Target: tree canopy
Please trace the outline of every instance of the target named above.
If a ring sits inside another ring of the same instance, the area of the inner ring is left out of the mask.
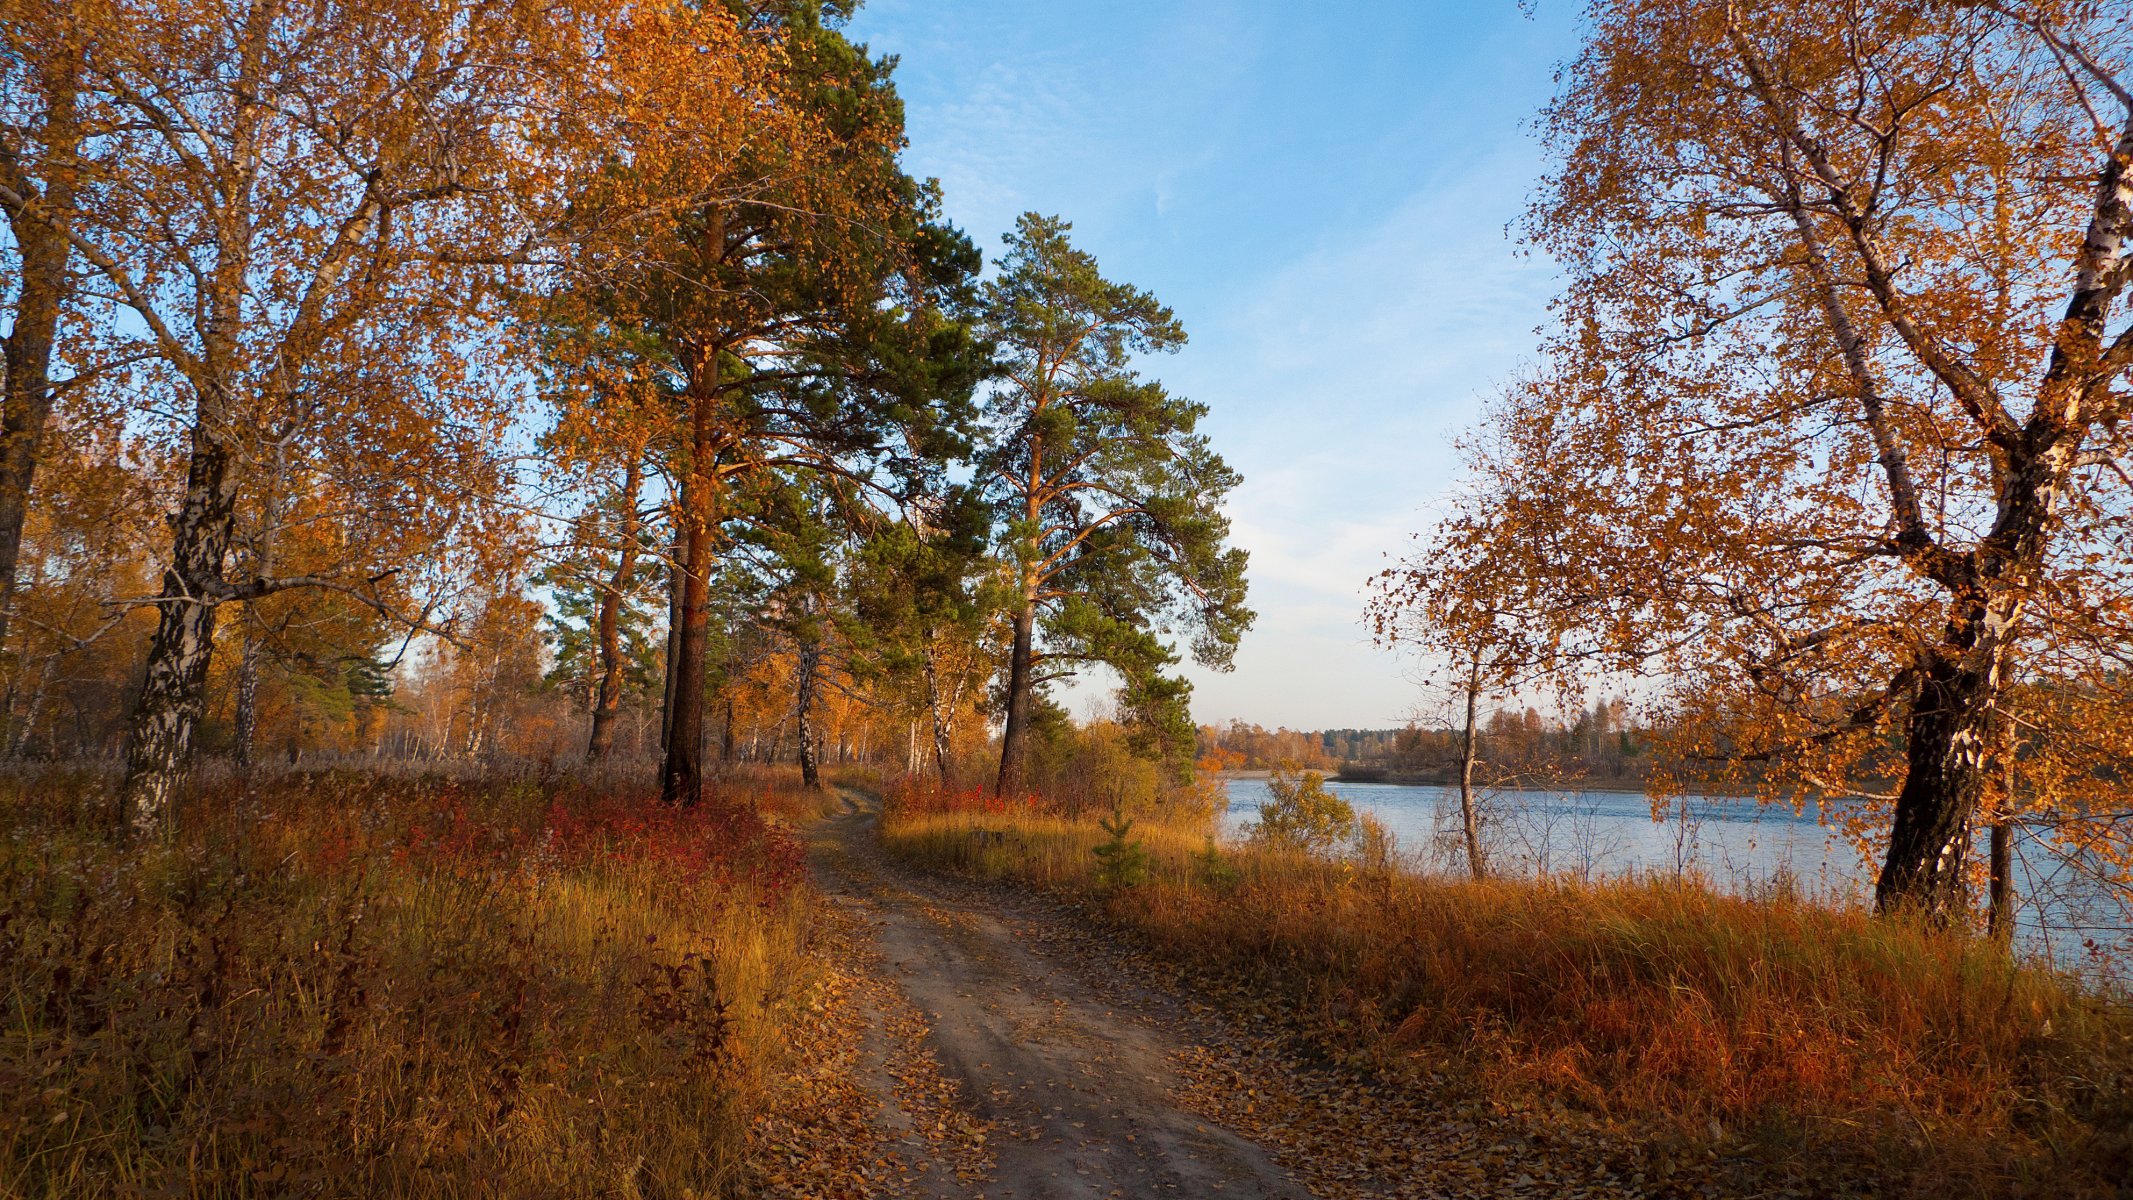
[[[2055,830],[2064,845],[2125,865],[2121,764],[2133,747],[2133,595],[2127,588],[2126,378],[2133,351],[2123,300],[2133,222],[2133,20],[2115,6],[2075,3],[1740,5],[1694,0],[1605,0],[1542,125],[1557,165],[1527,218],[1529,236],[1569,273],[1541,368],[1502,396],[1469,457],[1476,476],[1497,481],[1480,525],[1451,523],[1444,537],[1471,554],[1475,529],[1506,551],[1496,591],[1550,645],[1568,629],[1616,667],[1664,679],[1678,759],[1703,775],[1733,763],[1735,779],[1790,796],[1856,797],[1854,831],[1885,829],[1880,904],[1947,915],[1962,903],[1972,827],[2016,813]]]
[[[1088,664],[1105,664],[1125,679],[1127,706],[1154,738],[1174,742],[1188,686],[1161,673],[1178,660],[1163,634],[1182,633],[1199,663],[1225,669],[1253,615],[1245,605],[1245,551],[1228,545],[1229,522],[1220,505],[1238,479],[1196,429],[1207,408],[1179,397],[1135,371],[1135,356],[1174,350],[1186,337],[1174,315],[1147,292],[1105,279],[1092,256],[1071,246],[1067,222],[1029,213],[1008,237],[998,277],[986,285],[981,329],[998,348],[1000,380],[985,401],[986,442],[978,457],[981,488],[1002,527],[1002,562],[1011,579],[1012,642],[1007,673],[1000,790],[1017,787],[1031,700],[1047,683]]]

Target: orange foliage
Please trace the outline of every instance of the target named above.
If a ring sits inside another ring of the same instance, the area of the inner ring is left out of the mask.
[[[1670,747],[1693,765],[1725,760],[1773,799],[1853,798],[1857,827],[1884,840],[1879,901],[1952,916],[1965,902],[1969,840],[1978,823],[2022,819],[2123,882],[2133,861],[2126,762],[2133,760],[2133,591],[2125,567],[2133,509],[2127,398],[2133,347],[2123,296],[2133,264],[2133,13],[2072,0],[1738,4],[1698,0],[1604,0],[1543,124],[1559,165],[1533,206],[1528,231],[1569,273],[1544,367],[1508,388],[1469,450],[1477,487],[1438,531],[1428,566],[1463,565],[1492,574],[1485,605],[1460,607],[1421,576],[1408,593],[1432,622],[1508,632],[1519,654],[1584,652],[1604,667],[1665,677]]]

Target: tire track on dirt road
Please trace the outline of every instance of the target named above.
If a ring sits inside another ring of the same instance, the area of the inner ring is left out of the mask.
[[[843,811],[818,825],[813,840],[816,881],[831,903],[870,925],[883,968],[930,1026],[924,1041],[974,1117],[989,1125],[990,1178],[981,1182],[921,1166],[904,1195],[1002,1200],[1167,1196],[1308,1200],[1311,1194],[1255,1144],[1177,1103],[1176,1057],[1185,1049],[1160,1021],[1097,996],[1068,970],[1034,951],[1000,915],[944,883],[898,869],[874,846],[872,808],[847,791]]]

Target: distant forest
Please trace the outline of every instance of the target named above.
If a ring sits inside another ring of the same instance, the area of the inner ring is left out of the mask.
[[[1335,774],[1344,780],[1446,783],[1455,780],[1462,732],[1455,728],[1429,728],[1417,724],[1385,729],[1270,730],[1234,719],[1225,726],[1205,725],[1198,727],[1198,768],[1204,771],[1263,771],[1285,765]],[[1625,701],[1601,699],[1567,721],[1532,708],[1495,710],[1477,729],[1477,779],[1486,784],[1542,783],[1570,779],[1641,781],[1647,775],[1646,731],[1630,722]]]

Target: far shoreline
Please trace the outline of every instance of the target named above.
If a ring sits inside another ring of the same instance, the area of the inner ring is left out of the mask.
[[[1571,792],[1650,796],[1647,779],[1623,777],[1610,780],[1572,779],[1507,782],[1475,781],[1476,792],[1557,794]],[[1447,776],[1383,774],[1370,769],[1354,774],[1305,768],[1319,772],[1328,783],[1404,787],[1457,788],[1457,780]],[[1686,798],[1705,802],[1789,806],[1789,801],[1761,799],[1746,793],[1695,788],[1671,793],[1669,798]],[[1269,780],[1276,772],[1270,767],[1199,772],[1203,775],[1226,783],[1233,780]],[[1823,800],[1810,801],[1818,806]]]

